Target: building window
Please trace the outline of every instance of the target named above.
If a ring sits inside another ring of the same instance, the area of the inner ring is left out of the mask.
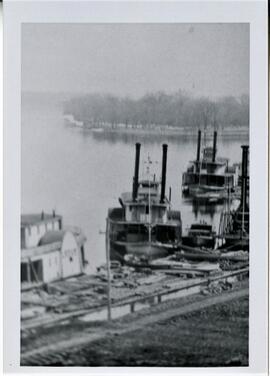
[[[69,258],[70,262],[73,262],[73,257],[71,257]]]

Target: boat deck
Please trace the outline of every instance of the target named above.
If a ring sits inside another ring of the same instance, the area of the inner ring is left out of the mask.
[[[111,270],[111,284],[110,294],[112,307],[122,307],[128,313],[132,312],[133,306],[143,305],[146,300],[155,303],[161,302],[161,296],[165,299],[173,298],[174,294],[184,294],[186,290],[193,291],[200,291],[200,286],[208,283],[210,279],[226,277],[228,272],[221,269],[217,259],[210,262],[179,261],[168,258],[155,261],[152,265],[136,267],[115,265]],[[95,275],[84,275],[62,280],[21,292],[21,329],[26,330],[70,317],[78,317],[87,313],[97,317],[97,312],[105,312],[108,301],[108,281],[105,267],[101,267]],[[243,261],[239,266],[243,268]]]

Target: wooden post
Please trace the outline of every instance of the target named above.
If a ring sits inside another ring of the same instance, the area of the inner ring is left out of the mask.
[[[109,218],[107,218],[106,221],[106,255],[107,273],[107,284],[108,282],[107,289],[108,307],[108,321],[112,320],[111,319],[111,284],[110,265],[110,238],[109,233],[110,227]]]

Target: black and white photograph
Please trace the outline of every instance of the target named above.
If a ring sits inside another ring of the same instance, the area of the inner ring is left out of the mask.
[[[250,227],[253,220],[251,169],[254,152],[252,140],[256,128],[264,124],[252,124],[251,107],[252,99],[251,28],[249,22],[158,22],[150,21],[124,22],[55,22],[26,19],[20,25],[20,133],[20,219],[19,263],[20,367],[180,367],[186,368],[213,367],[249,369],[252,362],[250,355],[250,310],[251,298],[250,271],[255,253],[265,259],[267,250],[254,243]]]

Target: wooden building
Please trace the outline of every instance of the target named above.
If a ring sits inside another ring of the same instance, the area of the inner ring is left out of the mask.
[[[80,228],[72,227],[62,228],[62,217],[54,213],[50,214],[40,213],[42,214],[30,214],[21,216],[21,278],[22,286],[28,286],[55,281],[61,279],[71,277],[83,273],[85,264],[84,246],[86,239]]]

